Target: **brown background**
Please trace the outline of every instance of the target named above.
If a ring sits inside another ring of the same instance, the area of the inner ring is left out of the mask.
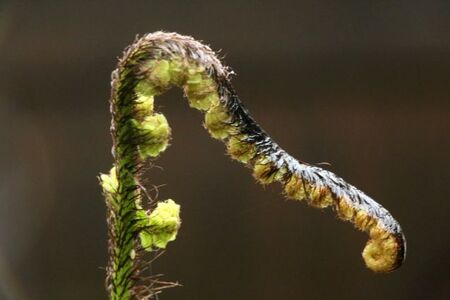
[[[183,225],[178,238],[153,266],[154,273],[164,273],[167,280],[177,280],[185,286],[164,292],[161,299],[450,299],[449,153],[450,149],[450,1],[444,1],[112,1],[0,1],[0,299],[107,299],[103,289],[106,242],[105,208],[96,176],[111,167],[108,102],[110,74],[123,48],[133,40],[135,35],[162,29],[191,35],[208,43],[225,57],[225,62],[238,73],[233,82],[240,96],[255,118],[278,143],[296,157],[311,163],[330,162],[328,168],[371,195],[389,209],[402,225],[408,240],[408,256],[405,266],[393,274],[377,275],[364,268],[360,254],[367,237],[348,224],[338,221],[330,210],[320,211],[301,204],[283,200],[278,186],[263,188],[255,183],[248,170],[224,156],[224,146],[211,139],[201,125],[202,115],[188,108],[178,89],[158,99],[159,109],[167,115],[173,129],[173,144],[157,163],[164,169],[153,168],[148,172],[149,183],[167,185],[160,189],[160,199],[173,198],[182,205]]]

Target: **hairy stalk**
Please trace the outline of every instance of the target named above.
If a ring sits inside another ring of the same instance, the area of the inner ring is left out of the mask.
[[[109,249],[110,259],[108,268],[107,287],[111,299],[150,298],[162,287],[150,289],[138,284],[142,251],[163,248],[175,237],[180,224],[179,207],[171,200],[159,203],[155,209],[153,204],[147,210],[143,208],[142,200],[146,193],[141,184],[140,170],[148,158],[155,158],[166,149],[170,136],[170,129],[166,119],[162,114],[154,112],[153,99],[174,85],[182,88],[191,106],[205,113],[205,127],[213,137],[224,142],[231,157],[252,169],[254,177],[262,184],[277,182],[281,184],[285,195],[288,199],[303,200],[310,205],[319,208],[332,207],[340,218],[353,223],[355,227],[368,233],[370,238],[362,254],[368,268],[376,272],[389,272],[399,267],[405,258],[406,242],[400,226],[387,210],[362,192],[331,172],[297,161],[277,145],[250,116],[238,98],[230,82],[231,71],[222,65],[210,48],[189,37],[173,33],[155,32],[138,39],[126,49],[112,76],[112,88],[111,105],[114,166],[109,175],[102,175],[101,180],[107,204],[110,244]]]

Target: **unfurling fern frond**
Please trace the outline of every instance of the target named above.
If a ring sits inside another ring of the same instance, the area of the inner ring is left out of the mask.
[[[100,175],[107,205],[110,244],[109,249],[110,259],[108,268],[107,287],[111,299],[129,299],[134,298],[147,299],[159,291],[158,287],[148,288],[138,284],[142,251],[163,248],[175,238],[180,225],[179,206],[171,200],[159,203],[148,210],[144,209],[143,200],[145,192],[141,184],[141,170],[147,159],[156,157],[167,148],[170,137],[170,128],[164,115],[154,111],[153,99],[175,85],[182,88],[190,106],[205,113],[204,125],[213,138],[223,141],[230,156],[253,170],[253,176],[262,184],[277,182],[281,184],[287,199],[303,200],[310,205],[319,208],[332,207],[340,218],[353,223],[355,227],[369,234],[370,238],[362,254],[367,266],[375,272],[389,272],[399,267],[405,258],[406,242],[399,225],[387,210],[362,192],[331,172],[300,162],[292,157],[274,142],[251,117],[240,101],[230,82],[230,70],[224,67],[210,48],[192,38],[174,33],[156,32],[141,37],[126,49],[112,76],[111,110],[114,165],[109,175]]]

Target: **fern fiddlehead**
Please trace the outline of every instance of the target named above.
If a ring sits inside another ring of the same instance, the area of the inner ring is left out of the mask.
[[[190,106],[206,113],[204,125],[213,138],[223,141],[230,156],[253,170],[253,176],[262,184],[277,182],[281,184],[285,195],[288,199],[303,200],[312,206],[320,208],[332,207],[340,218],[353,223],[356,228],[368,233],[370,237],[362,254],[368,268],[376,272],[389,272],[399,267],[404,260],[406,248],[406,242],[400,226],[387,210],[362,192],[331,172],[297,161],[275,143],[252,118],[242,104],[230,83],[230,71],[220,63],[211,49],[189,37],[174,33],[156,32],[137,39],[124,53],[112,75],[111,110],[114,165],[109,175],[101,175],[101,180],[107,204],[110,242],[107,288],[111,299],[129,299],[135,296],[151,297],[151,291],[145,296],[136,284],[139,273],[139,251],[165,247],[168,242],[174,239],[180,225],[179,208],[172,200],[161,202],[151,212],[144,209],[142,203],[145,192],[141,184],[141,170],[147,158],[155,158],[166,149],[170,136],[170,128],[164,115],[155,112],[153,104],[154,97],[161,94],[173,85],[182,88]]]

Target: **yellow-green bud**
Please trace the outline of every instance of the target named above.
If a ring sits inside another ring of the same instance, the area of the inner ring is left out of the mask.
[[[180,213],[180,206],[170,199],[163,202],[159,202],[153,212],[148,217],[148,223],[145,229],[140,232],[140,240],[143,248],[148,251],[152,250],[154,247],[161,248],[165,248],[169,242],[175,240],[179,228],[181,224]]]
[[[217,93],[217,87],[215,83],[205,72],[203,68],[197,68],[193,67],[188,70],[188,75],[186,83],[184,89],[186,96],[188,97],[190,106],[197,109],[206,111],[219,102],[219,97]]]
[[[241,162],[246,164],[247,163],[256,156],[257,152],[256,146],[252,144],[244,141],[242,141],[243,137],[244,136],[234,136],[229,139],[227,146],[228,154],[233,158]]]
[[[117,191],[118,185],[118,181],[116,173],[116,169],[115,167],[111,168],[111,169],[109,174],[101,174],[100,177],[100,182],[103,189],[106,193],[114,193]]]
[[[170,64],[169,71],[171,83],[172,83],[179,86],[185,85],[184,84],[186,80],[185,69],[185,65],[182,61],[178,59],[173,59],[175,60],[170,61]]]
[[[205,116],[205,126],[208,130],[213,138],[220,139],[224,139],[233,134],[237,133],[236,128],[231,125],[231,117],[226,110],[222,105],[217,105],[208,110]]]
[[[171,77],[170,72],[170,64],[168,60],[156,60],[158,61],[153,61],[153,64],[152,69],[150,75],[150,81],[153,82],[157,82],[159,86],[164,87],[168,86],[170,82]]]
[[[135,89],[136,96],[135,103],[135,107],[137,111],[137,117],[141,117],[153,114],[154,104],[154,95],[157,94],[155,87],[146,81],[142,81],[138,83]]]
[[[150,116],[145,117],[143,121],[138,125],[142,135],[145,137],[145,141],[141,144],[139,150],[141,158],[144,159],[148,157],[156,157],[163,151],[167,148],[170,137],[171,130],[167,121],[164,115],[157,113]]]

